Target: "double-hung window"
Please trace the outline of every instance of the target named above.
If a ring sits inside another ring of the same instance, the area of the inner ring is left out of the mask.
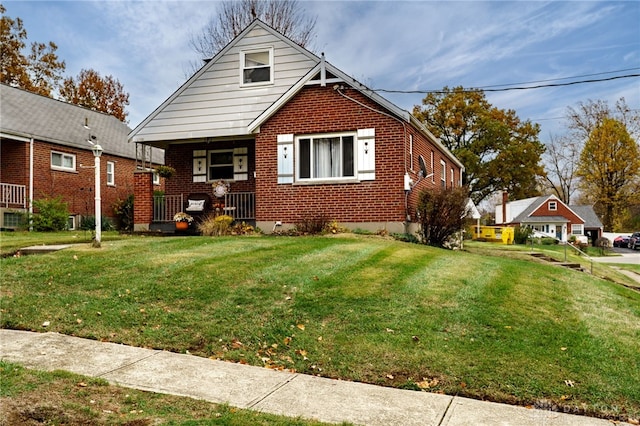
[[[71,171],[76,171],[76,155],[66,153],[51,151],[51,168],[56,170]]]
[[[342,134],[338,135],[303,136],[297,139],[297,178],[302,181],[307,180],[328,180],[351,179],[355,178],[355,134]]]
[[[574,235],[583,235],[583,225],[581,224],[572,224],[571,227],[571,234]]]
[[[234,178],[234,173],[233,150],[213,150],[208,152],[209,157],[208,180],[213,181],[223,179],[225,180]]]
[[[441,160],[441,184],[442,188],[446,188],[446,164],[445,162]]]
[[[106,169],[107,185],[111,186],[115,186],[115,163],[110,161],[107,161],[106,165]]]
[[[246,51],[240,52],[241,78],[241,85],[244,86],[256,84],[264,84],[273,83],[273,48],[266,48],[266,49]]]

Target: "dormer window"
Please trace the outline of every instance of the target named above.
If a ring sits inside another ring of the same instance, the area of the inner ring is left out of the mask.
[[[273,50],[271,47],[266,49],[246,51],[240,52],[241,76],[241,86],[248,86],[256,84],[268,84],[273,83]]]

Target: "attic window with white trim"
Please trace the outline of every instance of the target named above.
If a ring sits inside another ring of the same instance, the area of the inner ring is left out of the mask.
[[[268,84],[273,83],[273,48],[269,48],[261,50],[241,51],[240,54],[241,76],[241,85],[245,86],[257,84]]]
[[[557,209],[557,202],[555,201],[549,201],[548,206],[549,211],[556,211]]]

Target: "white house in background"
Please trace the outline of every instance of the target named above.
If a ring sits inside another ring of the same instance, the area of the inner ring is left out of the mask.
[[[591,206],[568,206],[554,195],[542,196],[507,202],[507,194],[504,192],[502,204],[497,205],[495,211],[496,225],[514,225],[527,226],[539,232],[566,242],[572,236],[587,235],[593,243],[602,236],[603,226]]]

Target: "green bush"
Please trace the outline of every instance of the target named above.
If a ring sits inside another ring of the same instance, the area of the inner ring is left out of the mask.
[[[114,203],[113,207],[113,211],[115,215],[115,226],[118,231],[123,232],[132,232],[134,227],[134,195],[130,194],[125,200],[119,200]]]
[[[533,233],[533,229],[529,227],[526,227],[516,226],[514,232],[514,243],[517,244],[526,244],[529,238]]]
[[[80,228],[82,230],[95,231],[95,216],[83,216],[81,221]],[[101,231],[107,231],[114,229],[113,223],[112,225],[110,218],[102,216],[101,219]]]
[[[34,200],[33,205],[36,212],[32,216],[32,226],[34,231],[48,232],[66,230],[69,216],[68,206],[63,200],[61,196],[49,199]]]
[[[554,238],[548,237],[544,237],[542,238],[541,239],[541,244],[544,245],[554,245],[558,244],[558,240]]]

